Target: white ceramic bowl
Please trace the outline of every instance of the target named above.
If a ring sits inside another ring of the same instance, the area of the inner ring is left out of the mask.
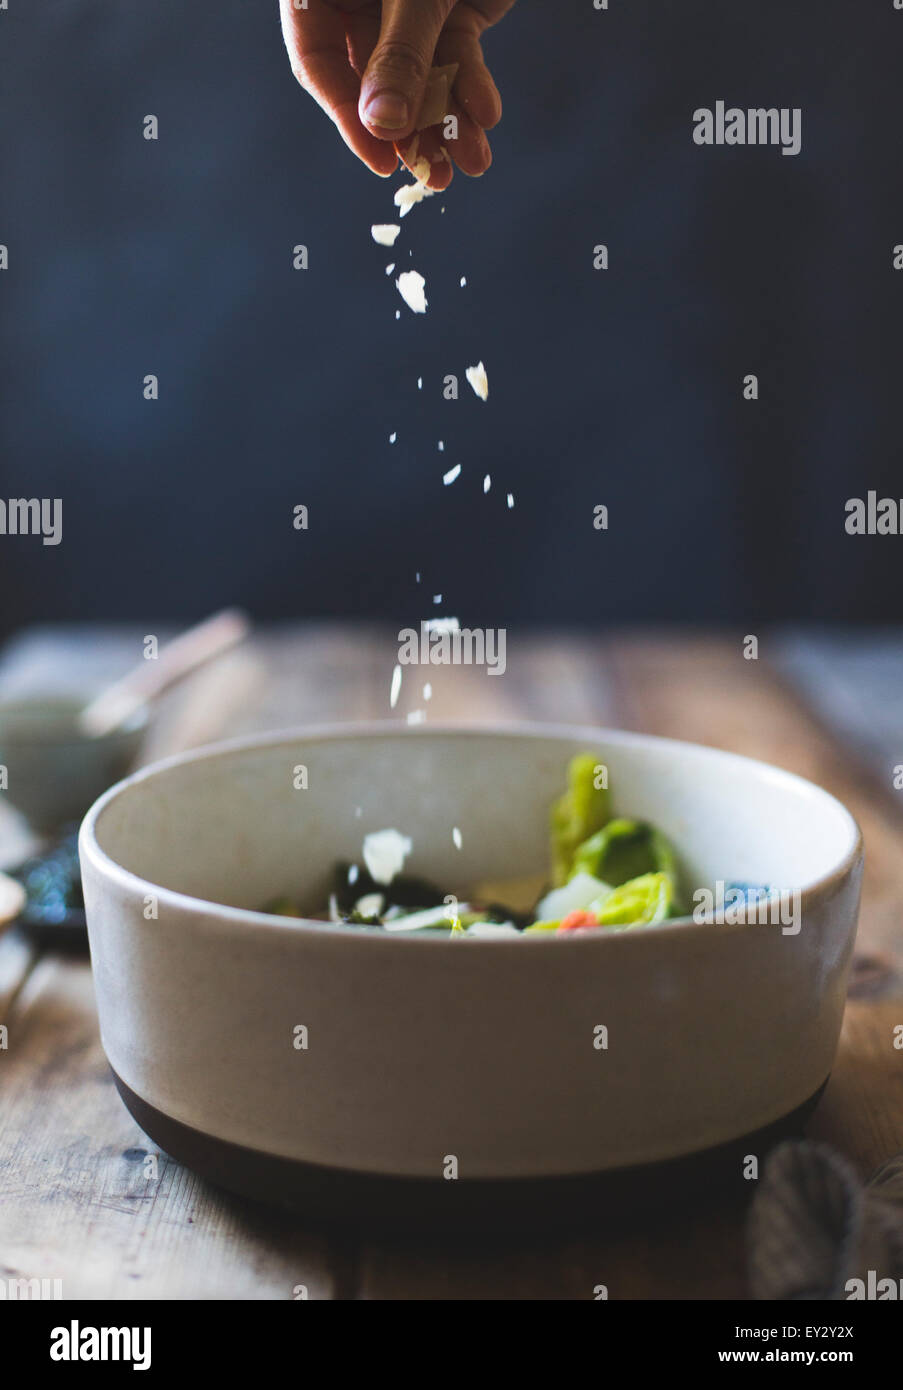
[[[303,731],[228,744],[149,767],[103,795],[82,823],[80,852],[103,1044],[127,1104],[160,1145],[228,1186],[293,1200],[326,1214],[362,1212],[413,1191],[422,1214],[446,1203],[451,1189],[497,1197],[510,1184],[533,1199],[541,1188],[716,1148],[780,1121],[816,1095],[830,1073],[841,1024],[857,912],[862,856],[859,828],[844,807],[823,790],[784,771],[718,750],[640,735],[588,728],[400,728],[386,724]],[[334,861],[359,859],[363,834],[391,826],[411,836],[415,847],[405,867],[461,894],[476,881],[534,871],[547,863],[547,818],[573,752],[595,749],[608,768],[616,811],[655,822],[679,848],[686,889],[737,880],[801,890],[801,930],[794,935],[773,924],[701,925],[689,920],[627,931],[497,940],[414,936],[272,917],[254,909],[279,893],[324,900]],[[308,768],[308,789],[294,789],[298,765]]]

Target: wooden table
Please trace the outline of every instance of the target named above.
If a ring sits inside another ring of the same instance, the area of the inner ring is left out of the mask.
[[[893,767],[903,761],[903,642],[897,634],[759,633],[759,659],[743,659],[743,633],[652,632],[587,635],[508,633],[508,673],[498,679],[472,668],[440,668],[431,674],[434,697],[424,707],[418,680],[407,679],[393,716],[388,690],[397,645],[390,631],[346,626],[310,625],[269,630],[167,699],[155,728],[151,756],[230,734],[310,722],[397,717],[423,706],[431,719],[552,721],[614,725],[699,741],[765,759],[814,779],[845,801],[864,828],[867,858],[859,948],[837,1063],[809,1132],[846,1153],[864,1175],[903,1146],[903,1054],[891,1046],[894,1025],[903,1022],[903,793],[893,789]],[[303,1285],[311,1298],[592,1298],[595,1284],[606,1283],[611,1299],[744,1297],[743,1221],[676,1211],[669,1223],[554,1245],[483,1246],[457,1249],[369,1241],[337,1241],[309,1232],[292,1216],[218,1193],[161,1153],[156,1178],[146,1176],[146,1155],[154,1150],[117,1098],[99,1042],[89,964],[36,949],[15,931],[0,940],[0,1021],[9,1027],[9,1050],[0,1052],[0,1276],[62,1278],[65,1297],[160,1299],[291,1299]],[[135,661],[143,631],[87,628],[34,631],[10,645],[0,665],[0,692],[64,687],[89,689]],[[8,864],[21,849],[21,829],[7,812],[0,822],[0,853]]]

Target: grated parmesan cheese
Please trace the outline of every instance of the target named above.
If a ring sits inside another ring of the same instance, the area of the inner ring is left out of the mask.
[[[477,396],[485,402],[489,397],[488,378],[482,360],[474,367],[467,367],[466,372],[466,378]]]
[[[367,834],[364,838],[362,853],[367,868],[373,880],[381,884],[389,884],[401,870],[405,860],[413,847],[412,840],[395,829],[388,829]]]
[[[421,202],[427,197],[432,196],[432,191],[420,183],[402,185],[396,192],[394,201],[399,210],[399,215],[404,218],[412,207]]]
[[[409,270],[401,273],[395,283],[398,290],[406,304],[414,313],[425,313],[427,306],[427,300],[425,294],[425,278],[415,270]]]
[[[375,224],[371,226],[371,234],[373,239],[377,244],[388,247],[393,246],[401,230],[399,224]]]
[[[457,75],[459,65],[455,63],[432,67],[428,75],[423,101],[419,112],[417,129],[419,131],[442,122],[447,114],[450,103],[451,90]]]

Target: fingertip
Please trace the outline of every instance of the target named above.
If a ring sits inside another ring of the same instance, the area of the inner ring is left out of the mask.
[[[475,71],[471,70],[460,76],[455,85],[455,95],[462,108],[475,123],[485,129],[491,129],[499,123],[502,113],[502,102],[497,88],[486,68]]]
[[[502,116],[502,105],[501,98],[496,90],[493,100],[491,101],[489,110],[480,122],[484,129],[492,129],[500,123]]]
[[[443,191],[449,187],[454,175],[454,171],[450,162],[443,160],[432,166],[428,186],[436,192]]]
[[[411,137],[414,132],[414,106],[405,94],[385,88],[374,92],[364,78],[358,108],[358,116],[364,129],[373,137],[383,142],[398,142]]]
[[[467,170],[463,171],[470,177],[477,178],[482,177],[488,170],[492,164],[493,160],[491,149],[487,141],[484,149],[481,153],[483,162],[481,167],[476,168],[471,171]]]

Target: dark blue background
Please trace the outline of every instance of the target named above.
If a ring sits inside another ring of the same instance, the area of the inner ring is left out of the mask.
[[[65,539],[53,550],[30,538],[0,538],[0,631],[45,618],[188,618],[233,601],[261,616],[372,615],[413,621],[437,593],[466,622],[903,617],[898,537],[847,538],[843,501],[870,488],[900,497],[901,274],[892,269],[892,247],[903,239],[900,169],[902,13],[882,3],[613,0],[606,14],[585,0],[523,0],[485,42],[506,105],[491,171],[413,210],[392,253],[371,243],[370,222],[393,220],[392,189],[359,166],[288,71],[274,1],[13,0],[0,18],[0,240],[10,245],[11,267],[1,278],[0,496],[62,496]],[[724,98],[728,104],[803,108],[803,153],[790,159],[773,148],[698,149],[692,141],[692,111]],[[491,400],[442,401],[442,376],[483,358],[490,374]],[[409,314],[383,270],[390,259],[425,273],[430,307],[424,319]],[[741,399],[744,373],[760,375],[760,402]],[[593,271],[592,247],[609,244],[610,271]],[[144,374],[160,376],[160,401],[142,399]],[[292,270],[294,244],[310,247],[310,270]],[[310,507],[310,530],[292,530],[294,504]],[[609,505],[609,532],[592,529],[594,504]],[[160,117],[159,142],[141,138],[146,113]],[[462,478],[444,489],[441,472],[460,461]]]

